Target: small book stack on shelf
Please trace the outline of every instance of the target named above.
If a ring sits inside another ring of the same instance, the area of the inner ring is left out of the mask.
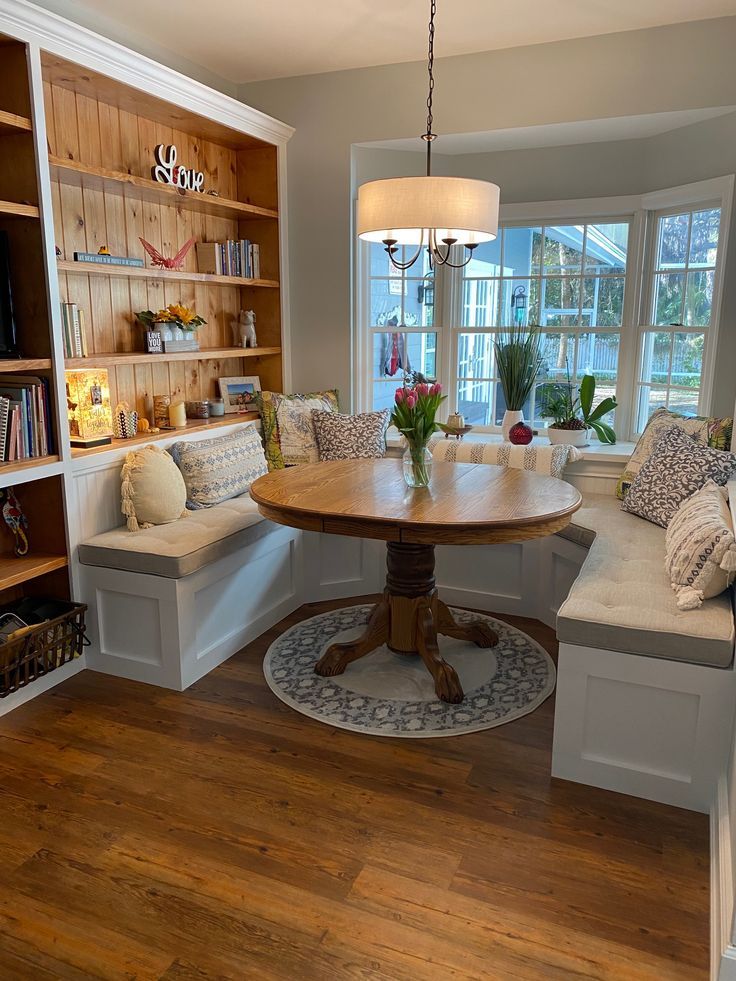
[[[46,456],[53,453],[48,379],[32,376],[3,375],[0,379],[0,462],[20,460]]]
[[[245,239],[240,240],[228,240],[224,242],[200,242],[196,244],[197,259],[199,272],[204,273],[252,279],[260,279],[260,246]]]
[[[65,358],[79,358],[88,356],[87,340],[84,319],[84,311],[78,308],[77,304],[72,302],[62,302],[61,306],[62,314],[64,350]]]

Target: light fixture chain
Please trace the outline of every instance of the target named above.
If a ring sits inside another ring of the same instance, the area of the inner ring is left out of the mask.
[[[432,129],[433,123],[433,106],[434,74],[433,70],[434,62],[434,47],[436,4],[436,0],[430,0],[430,15],[428,45],[428,86],[427,109],[427,129],[425,138],[429,143],[436,137]]]

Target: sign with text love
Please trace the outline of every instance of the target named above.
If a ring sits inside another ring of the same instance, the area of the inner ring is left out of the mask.
[[[204,176],[203,172],[187,169],[177,163],[177,149],[175,145],[166,145],[160,144],[155,147],[154,152],[156,163],[151,172],[153,180],[166,184],[170,184],[185,190],[204,192]]]

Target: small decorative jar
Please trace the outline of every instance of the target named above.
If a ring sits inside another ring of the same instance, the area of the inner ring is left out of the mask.
[[[153,397],[153,420],[155,428],[169,427],[169,409],[171,402],[171,397],[168,395],[158,395]]]
[[[403,474],[406,484],[412,488],[422,488],[428,486],[431,478],[433,458],[425,443],[418,446],[409,443],[403,455]]]
[[[450,429],[457,430],[463,430],[465,427],[465,418],[458,410],[454,413],[449,415],[447,425]]]
[[[211,417],[220,417],[225,415],[225,408],[224,399],[219,398],[209,400],[209,409]]]
[[[187,401],[185,404],[186,416],[193,419],[206,419],[210,417],[210,403],[208,399],[200,400]]]

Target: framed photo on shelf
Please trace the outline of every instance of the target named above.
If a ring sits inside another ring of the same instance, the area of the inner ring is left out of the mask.
[[[258,376],[246,376],[242,377],[219,378],[219,387],[221,396],[224,402],[225,413],[241,413],[258,411],[256,399],[257,395],[261,390],[261,384]]]

